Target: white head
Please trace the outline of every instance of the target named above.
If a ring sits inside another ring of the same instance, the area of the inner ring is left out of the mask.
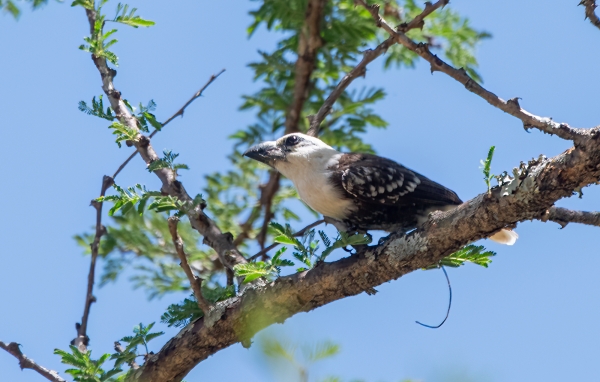
[[[275,141],[269,141],[258,144],[248,149],[244,154],[246,156],[266,164],[276,169],[284,175],[293,180],[302,173],[309,170],[314,170],[319,167],[324,167],[334,154],[335,155],[340,153],[317,138],[300,133],[292,133],[284,136]]]

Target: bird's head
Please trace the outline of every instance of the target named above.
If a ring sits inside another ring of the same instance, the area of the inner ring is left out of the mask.
[[[334,149],[317,138],[300,133],[293,133],[284,136],[275,141],[267,141],[250,147],[243,155],[266,164],[276,169],[289,177],[291,169],[296,169],[303,168],[317,161],[326,160],[338,152]]]

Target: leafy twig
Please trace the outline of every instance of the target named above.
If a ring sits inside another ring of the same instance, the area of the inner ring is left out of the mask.
[[[323,218],[312,223],[300,230],[294,233],[293,235],[297,237],[301,237],[302,236],[311,229],[325,222]],[[260,257],[265,255],[270,251],[280,245],[281,245],[281,243],[275,242],[266,248],[260,251],[254,255],[250,258],[249,257],[249,261],[252,261]]]

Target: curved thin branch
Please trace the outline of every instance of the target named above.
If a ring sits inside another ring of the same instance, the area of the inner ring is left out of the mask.
[[[596,1],[594,0],[582,0],[579,5],[583,5],[585,8],[585,15],[590,21],[594,26],[600,29],[600,20],[596,13],[595,12],[596,7],[597,9]]]
[[[57,382],[66,382],[66,380],[60,377],[57,372],[46,368],[36,363],[31,359],[24,355],[21,351],[18,343],[12,342],[8,344],[0,341],[0,347],[18,359],[20,368],[22,369],[31,369],[35,371],[50,381]]]
[[[466,89],[482,98],[492,105],[501,110],[516,117],[522,121],[525,129],[535,128],[545,133],[554,134],[564,139],[574,141],[576,145],[585,140],[591,133],[592,129],[574,128],[570,127],[568,124],[555,122],[550,118],[537,116],[521,108],[518,101],[518,97],[513,98],[506,101],[500,98],[495,94],[485,89],[469,76],[463,68],[457,69],[448,64],[438,57],[430,52],[427,44],[421,43],[417,43],[401,32],[397,31],[386,22],[379,14],[379,7],[375,5],[368,5],[364,0],[357,0],[357,2],[367,9],[371,14],[377,25],[385,30],[401,44],[410,50],[416,53],[430,63],[432,72],[437,71],[443,72],[457,81],[464,85]]]
[[[566,227],[570,223],[576,223],[600,227],[600,212],[592,212],[572,210],[560,207],[551,207],[543,214],[540,220],[545,221],[552,221],[560,224],[562,228]]]
[[[206,88],[218,77],[226,70],[222,69],[220,72],[211,76],[206,84],[198,91],[174,114],[164,122],[162,124],[163,128],[178,116],[183,116],[185,109],[195,100],[201,96]],[[114,180],[117,176],[135,156],[136,156],[138,152],[136,149],[117,169],[112,177]],[[149,136],[150,139],[160,130],[154,130]]]
[[[188,278],[199,308],[206,313],[210,310],[210,304],[203,296],[201,287],[203,280],[197,276],[193,274],[188,262],[188,257],[183,248],[183,242],[177,231],[177,227],[179,220],[177,216],[168,217],[168,225],[176,251],[180,260],[180,265]]]
[[[342,79],[327,98],[316,114],[308,116],[310,127],[307,134],[313,136],[318,136],[321,124],[325,118],[331,111],[335,102],[343,93],[348,86],[356,79],[366,75],[366,66],[380,56],[386,53],[389,48],[397,42],[396,37],[392,36],[373,49],[365,50],[362,60],[347,74]],[[401,24],[399,28],[405,32],[417,28],[422,29],[426,17],[436,10],[445,6],[450,0],[440,0],[433,4],[426,2],[424,10],[412,20],[410,22]],[[373,9],[379,12],[379,5],[372,5]]]

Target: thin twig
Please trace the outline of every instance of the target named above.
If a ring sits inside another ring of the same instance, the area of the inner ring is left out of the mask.
[[[270,222],[273,217],[272,206],[274,197],[280,187],[280,173],[271,169],[269,182],[265,186],[261,188],[261,205],[264,206],[264,214],[262,227],[257,236],[257,240],[261,248],[264,249],[265,242],[266,240],[268,227]]]
[[[95,268],[99,252],[99,246],[101,238],[106,232],[106,228],[102,224],[102,211],[103,203],[92,199],[91,205],[96,209],[96,223],[94,241],[90,244],[91,252],[91,257],[86,294],[84,310],[81,322],[76,325],[77,337],[71,342],[83,352],[87,350],[87,346],[89,342],[89,338],[87,335],[87,328],[90,311],[92,303],[96,302],[96,298],[93,294],[93,289],[95,278]],[[103,177],[100,195],[101,197],[105,196],[106,190],[114,184],[114,179],[106,175]]]
[[[596,7],[597,9],[596,1],[594,0],[582,0],[579,5],[583,5],[585,8],[585,14],[586,18],[589,18],[590,22],[595,26],[600,29],[600,20],[596,13],[595,12]]]
[[[570,223],[576,223],[600,227],[600,212],[592,212],[572,210],[560,207],[550,207],[540,219],[545,222],[549,220],[560,224],[562,229]]]
[[[389,48],[397,42],[396,37],[392,36],[380,44],[374,49],[370,49],[364,52],[362,60],[347,74],[342,79],[327,98],[316,114],[308,116],[310,127],[307,134],[313,136],[318,136],[321,124],[325,118],[331,111],[335,102],[343,93],[348,86],[356,79],[366,75],[366,66],[380,56],[386,53]],[[403,31],[408,31],[412,29],[418,28],[422,29],[425,18],[437,9],[442,7],[447,4],[449,0],[440,0],[433,4],[427,2],[423,11],[408,23],[404,23],[399,26]],[[379,5],[372,5],[373,9],[377,12],[379,11]]]
[[[176,251],[180,259],[180,265],[184,271],[188,278],[199,307],[206,315],[210,309],[210,304],[203,296],[201,288],[203,279],[193,274],[188,262],[187,255],[184,251],[183,242],[177,231],[177,227],[179,220],[179,218],[175,216],[168,217],[168,225]]]
[[[302,236],[309,230],[325,222],[325,220],[321,219],[310,224],[299,231],[298,231],[292,235],[298,237]],[[264,256],[271,250],[275,248],[281,244],[279,243],[273,243],[268,247],[262,250],[250,258],[249,261],[253,261],[259,257]]]
[[[536,128],[548,134],[555,134],[561,138],[574,141],[576,145],[585,141],[591,134],[590,129],[574,128],[565,123],[559,123],[555,122],[550,118],[541,117],[530,113],[520,107],[517,97],[505,101],[484,88],[471,78],[463,68],[457,69],[448,64],[429,51],[428,44],[422,43],[417,43],[411,39],[406,34],[397,31],[379,15],[379,7],[375,5],[368,5],[364,0],[355,0],[370,12],[377,25],[385,30],[401,44],[410,50],[416,53],[430,63],[432,72],[437,71],[443,72],[457,81],[464,85],[466,89],[474,93],[482,98],[492,105],[509,114],[514,116],[522,121],[525,129]]]
[[[166,125],[178,116],[183,116],[185,109],[194,101],[201,96],[204,90],[223,73],[224,73],[226,69],[222,69],[219,73],[212,75],[204,86],[191,97],[177,112],[165,121],[162,125],[163,127]],[[150,136],[151,139],[156,133],[156,129]]]
[[[60,377],[57,372],[46,368],[36,363],[31,359],[24,355],[21,351],[18,343],[12,342],[8,344],[0,341],[0,347],[18,359],[21,370],[26,369],[31,369],[35,371],[47,379],[54,382],[66,382],[66,380]]]
[[[178,116],[183,116],[185,109],[195,100],[200,97],[205,89],[218,77],[226,70],[222,69],[220,72],[211,76],[206,84],[198,91],[174,114],[163,123],[161,124],[163,128],[174,119]],[[113,179],[117,177],[117,176],[126,166],[137,154],[138,150],[136,149],[119,167],[115,172],[113,176]],[[151,138],[161,130],[155,130],[148,136]]]
[[[382,55],[387,51],[389,47],[395,44],[395,39],[390,37],[380,44],[373,50],[370,49],[364,52],[363,58],[349,73],[345,75],[328,97],[318,111],[316,115],[310,115],[308,116],[310,127],[307,134],[311,136],[318,136],[321,123],[331,111],[333,107],[333,105],[346,89],[355,79],[366,75],[366,66],[378,57]]]

